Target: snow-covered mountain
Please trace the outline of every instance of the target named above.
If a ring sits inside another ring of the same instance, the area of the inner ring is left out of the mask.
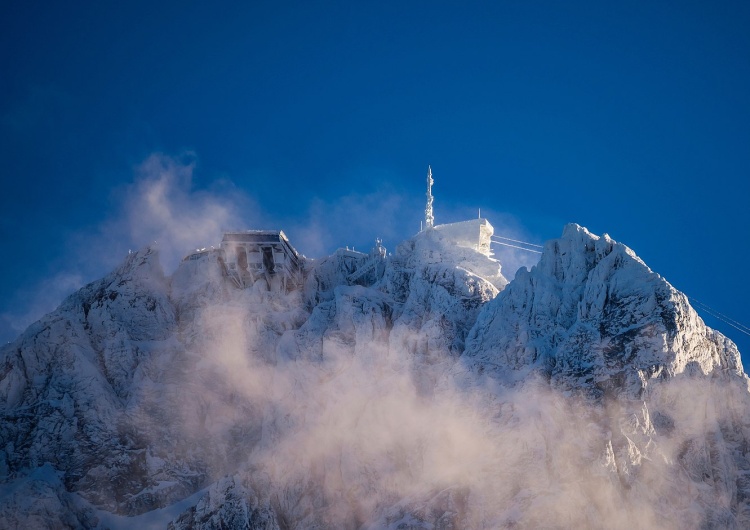
[[[76,292],[0,352],[0,528],[399,528],[746,528],[750,526],[750,392],[737,349],[732,342],[704,325],[685,297],[623,245],[569,224],[560,238],[546,243],[539,264],[507,281],[487,251],[464,244],[456,227],[433,227],[402,243],[392,256],[377,248],[367,255],[344,250],[321,260],[304,260],[298,287],[285,288],[248,268],[232,269],[219,251],[197,252],[166,276],[152,247],[129,255],[116,271]]]

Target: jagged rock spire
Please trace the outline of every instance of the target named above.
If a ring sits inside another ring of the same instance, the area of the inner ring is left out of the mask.
[[[425,227],[430,228],[434,226],[433,204],[432,185],[434,182],[432,176],[431,170],[431,166],[428,166],[427,183],[427,190],[426,194],[427,198],[425,213]]]

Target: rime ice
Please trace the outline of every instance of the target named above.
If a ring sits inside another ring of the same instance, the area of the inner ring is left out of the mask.
[[[750,393],[735,345],[704,325],[683,296],[621,244],[576,225],[567,225],[561,238],[546,243],[540,263],[508,282],[488,249],[494,229],[485,218],[450,224],[430,225],[389,254],[379,239],[368,254],[345,249],[313,261],[298,254],[282,231],[227,232],[219,247],[189,253],[172,275],[163,274],[154,248],[130,254],[119,269],[80,290],[0,351],[0,526],[84,528],[172,523],[169,528],[496,528],[583,527],[740,528],[750,526],[750,459]]]

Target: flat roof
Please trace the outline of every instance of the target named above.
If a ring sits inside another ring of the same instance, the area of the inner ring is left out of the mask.
[[[241,231],[229,231],[225,232],[222,239],[222,243],[235,242],[258,243],[258,244],[269,243],[280,243],[288,248],[292,255],[299,259],[300,255],[296,249],[291,244],[282,230],[243,230]]]

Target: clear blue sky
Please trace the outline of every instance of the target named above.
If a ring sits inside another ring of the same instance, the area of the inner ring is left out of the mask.
[[[138,166],[154,153],[195,163],[191,189],[181,191],[186,210],[211,200],[231,202],[245,221],[284,229],[303,252],[312,256],[346,245],[368,246],[377,235],[391,248],[417,230],[422,210],[426,166],[434,168],[437,223],[474,215],[478,206],[500,232],[539,242],[560,235],[564,223],[576,222],[628,245],[677,288],[750,326],[747,231],[750,221],[750,2],[587,2],[242,2],[217,6],[215,2],[97,2],[93,3],[4,2],[0,10],[0,238],[3,250],[0,283],[0,340],[12,339],[20,322],[56,305],[66,292],[103,274],[132,247],[149,243],[113,229],[138,217],[131,197],[139,178]],[[705,320],[735,340],[749,360],[750,338],[707,316]]]

